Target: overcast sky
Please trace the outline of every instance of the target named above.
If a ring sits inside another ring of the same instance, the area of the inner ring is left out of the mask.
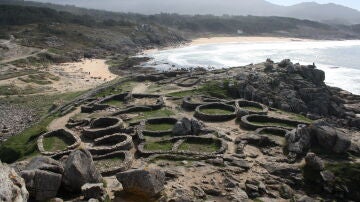
[[[334,3],[339,4],[360,10],[360,0],[313,0],[314,1],[320,3]],[[276,4],[285,5],[292,5],[298,3],[304,2],[304,0],[267,0],[269,1]],[[312,0],[308,0],[311,1],[313,1]]]

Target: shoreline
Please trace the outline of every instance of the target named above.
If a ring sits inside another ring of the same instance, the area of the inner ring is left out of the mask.
[[[321,41],[319,40],[312,39],[308,39],[289,37],[282,37],[260,36],[220,36],[218,37],[203,37],[192,39],[188,42],[185,42],[181,44],[177,45],[158,48],[154,48],[142,51],[141,54],[148,54],[157,51],[162,50],[166,50],[180,47],[189,46],[205,45],[209,44],[230,43],[247,43],[251,42],[255,43],[264,42],[291,42],[291,41],[295,42],[316,41]]]

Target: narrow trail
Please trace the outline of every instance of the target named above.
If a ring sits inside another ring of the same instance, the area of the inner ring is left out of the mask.
[[[36,56],[41,53],[44,53],[48,51],[47,49],[43,49],[35,53],[24,55],[8,59],[4,60],[2,60],[1,59],[0,64],[4,64],[18,60],[23,59],[25,59],[29,57]]]
[[[79,106],[78,108],[70,113],[64,116],[58,118],[54,120],[48,125],[47,129],[50,131],[61,129],[66,127],[65,126],[68,122],[70,118],[77,114],[81,112],[81,110]]]

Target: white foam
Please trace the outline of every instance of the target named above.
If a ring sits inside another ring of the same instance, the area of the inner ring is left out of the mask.
[[[218,68],[248,65],[246,64],[263,62],[266,58],[270,58],[276,61],[279,61],[285,58],[289,58],[294,62],[298,62],[304,64],[311,64],[315,62],[319,69],[326,71],[326,82],[328,85],[335,86],[342,88],[356,94],[360,94],[360,40],[351,40],[347,41],[311,41],[273,42],[226,43],[220,44],[213,44],[190,46],[158,51],[146,54],[154,59],[147,64],[154,63],[168,63],[177,67],[197,67],[197,66]],[[168,69],[170,65],[159,65],[158,69]]]

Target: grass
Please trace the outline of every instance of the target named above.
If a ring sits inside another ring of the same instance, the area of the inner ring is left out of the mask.
[[[122,101],[111,99],[113,100],[109,100],[103,103],[104,104],[113,106],[121,108],[124,107],[124,102]]]
[[[131,118],[131,122],[136,122],[145,119],[152,118],[165,117],[169,117],[174,115],[176,114],[172,111],[168,109],[158,109],[160,110],[144,111],[146,112],[136,113],[137,114],[139,114],[139,116],[132,119]],[[134,114],[134,113],[132,113],[130,114]]]
[[[300,114],[293,113],[280,110],[276,110],[275,113],[278,113],[282,115],[286,115],[290,118],[288,119],[292,119],[294,120],[303,122],[307,123],[311,123],[314,121]]]
[[[144,149],[150,151],[170,151],[172,149],[173,145],[174,144],[168,141],[163,141],[161,142],[146,142],[145,146],[144,144]]]
[[[136,82],[132,81],[125,81],[124,83],[111,87],[95,95],[95,97],[105,97],[110,95],[123,93],[127,91],[131,91],[134,86],[135,86]]]
[[[52,81],[59,81],[60,79],[60,77],[58,77],[52,74],[48,73],[40,73],[36,74],[32,74],[25,77],[19,78],[19,80],[20,80],[27,83],[34,83],[39,85],[43,85],[52,84]]]
[[[68,146],[74,143],[69,139],[65,137],[53,136],[52,137],[48,137],[44,138],[44,139],[43,143],[45,151],[61,151],[67,149]]]
[[[184,91],[169,93],[168,96],[181,97],[183,97],[193,95],[206,95],[218,98],[231,98],[231,97],[228,90],[229,81],[227,80],[223,81],[225,82],[221,82],[215,81],[209,82],[203,85],[196,89]]]
[[[144,135],[144,137],[147,142],[151,142],[162,141],[168,139],[172,137],[173,136],[169,134],[167,135]]]
[[[295,128],[297,127],[296,123],[295,125],[293,124],[289,124],[277,122],[254,122],[250,121],[250,123],[260,126],[275,126],[282,127],[291,128]]]
[[[253,111],[261,112],[263,109],[258,107],[246,106],[242,106],[241,108],[246,110]]]
[[[145,130],[152,131],[164,131],[171,130],[174,126],[174,124],[165,123],[162,123],[158,124],[146,124],[145,129]]]
[[[26,157],[35,155],[39,153],[37,149],[36,141],[38,136],[48,131],[46,128],[52,120],[56,119],[53,115],[44,119],[35,125],[23,131],[23,132],[16,136],[11,137],[0,146],[0,158],[2,162],[8,163],[12,163],[17,160],[22,159]]]
[[[25,95],[30,94],[39,93],[39,90],[34,88],[30,86],[26,86],[25,88],[21,88],[14,85],[1,85],[0,88],[0,95],[6,95],[4,96],[15,95]]]
[[[213,115],[229,115],[233,113],[234,112],[232,112],[228,110],[218,109],[214,109],[211,108],[207,109],[201,109],[201,112],[206,114]]]
[[[186,141],[180,145],[178,149],[178,150],[189,151],[198,152],[202,152],[209,153],[217,151],[220,147],[215,143],[214,142],[202,143],[192,142]]]
[[[48,116],[42,119],[37,123],[36,123],[19,134],[10,138],[6,141],[1,144],[0,149],[0,158],[2,162],[8,163],[12,163],[17,160],[32,156],[38,154],[36,143],[38,136],[48,131],[46,128],[57,116],[53,116]],[[0,99],[0,104],[4,102],[11,104],[16,104],[24,106],[35,111],[38,117],[44,117],[48,112],[50,107],[56,102],[60,104],[72,100],[84,92],[74,92],[72,93],[68,93],[55,95],[37,96],[15,97]]]

